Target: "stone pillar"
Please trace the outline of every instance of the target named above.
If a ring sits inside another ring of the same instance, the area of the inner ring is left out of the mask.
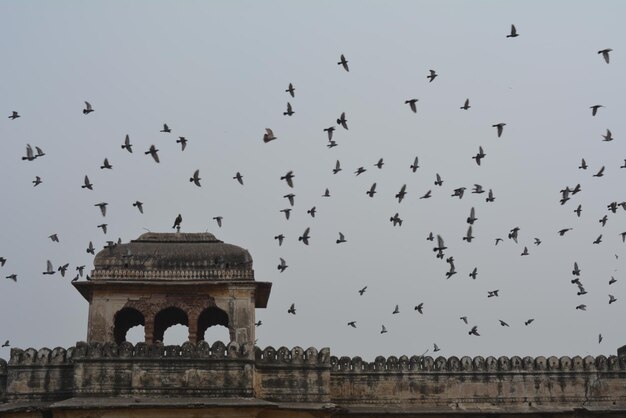
[[[145,323],[144,327],[145,337],[145,343],[148,344],[153,344],[154,342],[154,328],[155,314],[151,312],[149,313],[144,313],[144,317]]]
[[[188,320],[188,330],[189,336],[188,338],[191,343],[196,344],[198,341],[198,321],[199,313],[195,310],[187,312]]]

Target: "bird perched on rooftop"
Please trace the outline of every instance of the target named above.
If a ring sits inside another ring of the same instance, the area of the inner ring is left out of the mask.
[[[343,233],[339,232],[339,237],[336,241],[337,244],[344,243],[348,241],[345,238]]]
[[[423,314],[423,307],[424,303],[422,302],[423,303],[419,303],[416,307],[415,305],[414,310],[416,310],[421,314]]]
[[[165,122],[163,125],[163,129],[159,131],[165,133],[170,133],[171,131],[171,130],[167,124]]]
[[[121,146],[122,149],[126,149],[129,153],[132,153],[132,144],[130,143],[130,139],[128,133],[125,137],[124,144],[122,145]]]
[[[148,151],[145,152],[146,156],[148,154],[150,154],[156,163],[158,163],[160,162],[159,158],[158,153],[159,150],[153,145],[151,145]]]
[[[181,151],[184,151],[188,142],[189,141],[185,138],[187,137],[179,136],[179,139],[176,140],[176,143],[180,143],[181,145]]]
[[[45,275],[52,275],[56,273],[50,260],[47,260],[47,267],[45,272],[42,273]]]
[[[505,37],[509,38],[513,38],[519,36],[516,29],[515,25],[512,24],[511,27],[510,34]]]
[[[351,321],[347,323],[347,325],[352,327],[355,328],[356,328],[356,321]]]
[[[284,113],[283,111],[283,115],[291,116],[295,113],[292,108],[292,104],[291,106],[290,102],[287,102],[287,109]]]
[[[263,136],[263,142],[266,143],[267,143],[273,140],[277,139],[272,130],[273,129],[267,128],[265,128],[266,131]]]
[[[281,246],[285,237],[283,234],[280,234],[274,237],[275,240],[278,240],[279,246]]]
[[[367,192],[366,190],[366,194],[371,198],[375,196],[374,195],[376,192],[376,183],[373,183],[369,190]]]
[[[233,179],[235,179],[241,184],[239,185],[244,185],[243,181],[243,177],[240,172],[237,172]]]
[[[143,203],[139,201],[137,201],[133,203],[132,206],[137,208],[139,211],[139,212],[143,214]]]
[[[412,98],[414,99],[405,100],[405,104],[409,104],[410,108],[413,113],[416,113],[417,109],[416,108],[416,102],[420,99],[418,99]]]
[[[414,174],[416,171],[418,167],[419,169],[418,160],[418,156],[416,156],[413,163],[410,167],[410,168]]]
[[[401,188],[400,190],[395,196],[398,200],[399,203],[401,203],[404,198],[406,194],[406,184],[404,184]]]
[[[218,216],[211,218],[217,222],[219,228],[223,227],[222,226],[222,222],[223,218],[222,216]]]
[[[296,314],[296,310],[295,305],[296,304],[292,303],[287,312],[294,315]]]
[[[18,113],[17,111],[12,111],[12,114],[7,118],[14,120],[17,118],[21,117]]]
[[[86,248],[86,252],[90,254],[95,255],[95,249],[93,245],[92,241],[90,241],[87,250]]]
[[[85,110],[84,108],[82,112],[86,115],[94,111],[94,110],[89,102],[85,101]]]
[[[500,138],[502,134],[503,130],[503,127],[506,126],[506,123],[500,123],[492,125],[492,127],[496,127],[497,129],[497,134],[498,138]]]
[[[293,188],[293,178],[295,177],[293,173],[293,171],[288,171],[285,175],[280,177],[281,180],[285,180],[288,186],[292,188]]]
[[[598,51],[598,54],[602,54],[603,57],[606,63],[609,64],[610,58],[609,53],[613,50],[610,48],[606,48],[608,49],[605,49]]]
[[[285,90],[285,92],[288,92],[291,96],[292,98],[295,97],[295,89],[292,83],[289,83],[288,89]]]
[[[362,289],[358,290],[359,295],[361,296],[366,292],[367,286],[364,286]]]
[[[342,112],[340,116],[337,120],[337,124],[341,126],[345,129],[348,130],[347,120],[345,116],[345,112]]]
[[[486,155],[483,150],[482,146],[479,146],[479,152],[473,157],[471,158],[475,159],[476,163],[480,166],[481,165],[481,161]]]
[[[281,273],[288,267],[285,260],[282,258],[280,258],[280,263],[277,268]]]
[[[309,245],[309,243],[310,235],[309,237],[310,227],[307,227],[302,235],[298,237],[298,240],[303,242],[305,245]]]
[[[464,105],[459,108],[463,110],[467,110],[471,107],[469,103],[469,98],[467,98],[464,103]]]
[[[590,106],[590,108],[592,111],[592,116],[596,116],[598,109],[604,107],[603,105],[592,105],[594,106]]]
[[[340,59],[340,61],[336,64],[341,65],[342,65],[345,70],[345,71],[349,72],[348,61],[342,53]]]
[[[109,163],[108,158],[105,158],[103,163],[104,164],[99,167],[102,169],[111,169],[114,167]]]
[[[196,186],[201,187],[200,181],[201,179],[199,176],[199,169],[197,169],[193,174],[193,175],[189,180],[189,181],[194,183]]]
[[[307,213],[313,217],[314,219],[316,212],[316,208],[314,205],[311,209],[307,210]]]
[[[436,74],[435,70],[431,70],[433,69],[429,70],[429,75],[425,78],[428,78],[430,83],[431,82],[435,80],[434,79],[439,75],[437,74]]]
[[[183,219],[181,214],[178,214],[176,218],[175,219],[172,229],[180,228],[181,224]]]

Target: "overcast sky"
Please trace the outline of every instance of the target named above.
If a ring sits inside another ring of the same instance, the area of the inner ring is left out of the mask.
[[[68,346],[86,338],[88,305],[70,283],[77,265],[93,266],[93,259],[85,250],[90,240],[99,250],[107,240],[133,240],[146,231],[169,231],[177,213],[183,215],[182,232],[212,232],[221,240],[247,248],[253,256],[256,280],[274,282],[268,308],[257,310],[259,345],[330,347],[333,355],[362,356],[420,354],[438,344],[441,355],[610,355],[626,342],[621,319],[626,316],[626,255],[620,233],[626,231],[626,210],[609,213],[607,204],[625,201],[626,109],[624,1],[505,1],[125,2],[37,2],[5,1],[0,3],[0,187],[3,192],[0,255],[8,260],[0,270],[0,337],[18,348]],[[441,234],[459,272],[447,280],[448,263],[435,257],[428,233]],[[70,262],[67,277],[41,275],[49,258],[55,267]],[[470,208],[477,210],[472,243],[463,242]],[[27,143],[42,148],[46,155],[33,161],[22,161]],[[579,184],[582,190],[561,206],[559,190]],[[475,183],[494,191],[495,203],[486,203],[486,194],[469,193]],[[574,262],[578,262],[586,296],[571,281]],[[289,221],[279,210],[288,208],[287,193],[297,195]],[[329,149],[325,128],[335,126],[336,147]],[[144,154],[153,143],[159,149],[160,165]],[[295,174],[293,190],[279,178],[291,169]],[[166,333],[165,343],[180,343],[185,333]],[[133,155],[120,148],[127,133],[135,147]],[[479,167],[472,158],[481,145],[487,155]],[[195,169],[200,169],[202,188],[188,182]],[[307,247],[296,239],[309,226],[311,238]],[[349,131],[335,124],[341,112],[346,112]],[[262,139],[266,127],[279,138],[265,145]],[[513,227],[520,227],[518,245],[506,237]],[[393,197],[405,183],[407,194],[401,204]],[[612,47],[610,65],[597,51]],[[81,188],[85,174],[92,180],[94,191]],[[284,274],[276,270],[280,256],[289,264]],[[175,141],[181,135],[190,141],[184,152]],[[349,73],[337,64],[342,53],[349,62]],[[94,204],[108,201],[106,219]],[[404,222],[395,228],[389,220],[397,212]],[[143,216],[131,204],[138,199],[145,204]],[[451,196],[458,187],[468,188],[462,199]],[[365,193],[375,181],[378,193],[371,199]],[[238,170],[244,176],[244,187],[231,178]],[[492,124],[507,123],[499,139]],[[84,101],[92,103],[95,112],[83,115]],[[287,237],[281,248],[273,237],[281,232]],[[414,114],[404,100],[419,99]],[[284,92],[290,82],[295,86],[295,99]],[[420,167],[413,173],[409,167],[417,155]],[[434,186],[436,172],[444,178],[442,187]],[[99,169],[106,156],[114,169]],[[439,75],[431,83],[426,77],[432,68]],[[519,37],[506,38],[515,23]],[[291,302],[296,304],[296,316],[286,313]],[[289,101],[296,114],[283,116]],[[338,159],[344,171],[331,173]],[[211,218],[223,215],[222,229]],[[609,128],[615,140],[602,141]],[[467,335],[475,324],[481,336]],[[340,231],[348,242],[335,244]],[[594,118],[591,105],[603,105]],[[17,273],[17,284],[3,277]],[[159,133],[165,122],[173,132]],[[9,350],[3,347],[0,356],[8,360]],[[573,228],[562,237],[556,232],[564,228]],[[469,97],[471,109],[459,109]],[[107,222],[107,235],[96,226]],[[354,173],[361,166],[368,170],[357,177]],[[413,308],[423,301],[423,315]],[[592,177],[604,166],[604,177]],[[477,266],[476,280],[467,275]],[[577,168],[585,157],[587,170]],[[315,219],[306,213],[315,205]],[[500,297],[486,297],[497,288]],[[58,233],[59,244],[47,237]],[[32,187],[36,175],[44,182]],[[605,228],[598,220],[608,214]],[[373,167],[383,157],[383,169]],[[430,189],[432,198],[419,199]],[[7,119],[16,110],[21,118]],[[602,233],[602,243],[591,243]],[[609,293],[618,299],[609,305]],[[573,212],[581,204],[581,217]]]

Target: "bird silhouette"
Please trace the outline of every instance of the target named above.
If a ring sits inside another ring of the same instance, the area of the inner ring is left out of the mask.
[[[504,327],[504,326],[509,327],[510,327],[509,324],[502,320],[499,320],[500,325]]]
[[[482,146],[479,146],[479,152],[473,157],[471,158],[475,159],[476,163],[480,166],[481,165],[481,161],[486,155],[483,150]]]
[[[5,278],[10,280],[14,280],[12,281],[17,282],[17,274],[11,274],[5,277]]]
[[[58,267],[58,271],[59,271],[62,277],[64,277],[67,270],[69,266],[69,263],[67,263],[63,265]]]
[[[80,187],[82,188],[86,188],[90,190],[93,190],[93,185],[90,181],[88,176],[86,174],[84,178],[84,184]]]
[[[97,226],[97,227],[102,229],[103,233],[106,234],[107,232],[107,224],[104,223]]]
[[[12,114],[7,118],[14,120],[17,118],[21,117],[18,113],[17,111],[12,111]]]
[[[184,151],[186,148],[188,141],[186,138],[187,137],[179,136],[179,139],[176,140],[176,143],[179,143],[181,146],[181,151]]]
[[[153,145],[151,145],[148,151],[145,152],[146,156],[148,154],[150,154],[156,163],[158,163],[160,162],[159,158],[158,153],[159,150]]]
[[[287,312],[294,315],[296,314],[296,310],[295,305],[296,304],[292,303]]]
[[[392,314],[397,314],[401,311],[399,311],[399,307],[396,303],[394,311],[393,310]]]
[[[461,187],[461,188],[454,189],[453,193],[451,196],[453,197],[458,196],[460,200],[462,198],[466,189],[465,187]]]
[[[588,166],[584,158],[582,158],[581,162],[581,166],[580,164],[579,169],[581,169],[585,170],[589,167]]]
[[[351,321],[347,323],[347,325],[352,327],[355,328],[356,328],[356,321]]]
[[[307,210],[307,212],[310,216],[314,218],[316,213],[316,208],[314,205],[311,209]]]
[[[586,311],[587,306],[585,304],[581,304],[575,307],[577,308],[575,309],[579,310]]]
[[[426,199],[431,197],[432,190],[428,190],[425,194],[420,197],[420,199]]]
[[[349,72],[348,61],[342,53],[340,59],[340,61],[336,64],[341,65],[342,65],[345,70],[345,71]]]
[[[473,326],[469,332],[469,335],[481,336],[480,335],[478,332],[477,326]]]
[[[288,171],[285,175],[280,177],[281,180],[285,180],[288,186],[292,188],[293,188],[293,178],[295,177],[293,173],[293,171]]]
[[[468,229],[465,236],[462,238],[463,240],[469,242],[467,243],[471,243],[471,242],[474,238],[472,235],[472,225],[469,225]]]
[[[201,187],[200,181],[201,179],[199,176],[199,169],[198,169],[194,171],[193,175],[189,180],[189,181],[194,183],[197,187]]]
[[[529,255],[528,249],[525,245],[523,252],[522,251],[521,256],[525,256]]]
[[[515,25],[512,24],[511,27],[510,34],[505,37],[509,38],[513,38],[519,36],[516,29]]]
[[[104,202],[101,202],[93,205],[99,207],[100,210],[103,217],[107,216],[106,215],[106,210],[108,203]]]
[[[488,292],[488,298],[495,297],[499,297],[499,289],[495,289],[497,290],[489,291]]]
[[[342,170],[340,166],[340,161],[338,160],[336,160],[336,164],[334,169],[332,171],[333,174],[337,174],[338,172]]]
[[[438,253],[436,257],[442,259],[443,259],[444,256],[443,251],[448,248],[445,246],[443,238],[438,233],[437,238],[437,247],[433,247],[433,251]]]
[[[27,144],[26,149],[26,156],[22,157],[22,160],[32,161],[36,159],[37,158],[34,154],[33,150],[30,144]]]
[[[527,326],[531,324],[534,320],[535,319],[531,318],[529,319],[524,322],[525,326]]]
[[[486,198],[486,202],[494,202],[495,200],[495,198],[492,189],[489,189],[488,193],[488,197]]]
[[[298,240],[303,242],[305,245],[309,245],[309,241],[310,237],[309,235],[310,229],[311,228],[307,227],[302,235],[298,237]]]
[[[423,303],[419,303],[416,307],[415,305],[414,310],[416,310],[421,314],[423,314],[423,307],[424,303],[422,302]]]
[[[468,324],[467,317],[468,316],[463,316],[458,319],[462,320],[465,324]]]
[[[398,203],[401,203],[404,198],[406,194],[406,184],[405,184],[401,187],[400,191],[394,196],[398,199]]]
[[[323,193],[322,197],[330,197],[330,193],[328,188],[326,188],[324,194]]]
[[[132,144],[130,143],[130,139],[128,133],[125,137],[125,140],[123,145],[121,145],[122,150],[123,149],[125,149],[130,153],[132,153]]]
[[[369,190],[367,192],[366,190],[366,194],[371,198],[375,196],[374,195],[376,192],[376,183],[373,183]]]
[[[437,172],[436,174],[436,179],[434,183],[434,184],[438,186],[442,186],[443,182],[442,178],[441,177]]]
[[[280,258],[280,263],[277,268],[281,273],[284,272],[287,267],[288,267],[285,260],[282,258]]]
[[[295,97],[295,89],[292,83],[289,83],[288,89],[284,91],[287,92],[291,95],[292,98]]]
[[[603,57],[606,63],[609,64],[610,58],[609,53],[613,50],[609,48],[608,48],[606,49],[605,49],[598,51],[598,54],[602,54]]]
[[[435,80],[434,79],[439,75],[437,74],[436,74],[435,70],[431,70],[433,69],[429,70],[429,75],[425,78],[428,78],[430,83],[431,82]]]
[[[109,163],[108,158],[105,158],[103,163],[104,164],[99,167],[102,169],[111,169],[114,167]]]
[[[164,133],[170,133],[171,131],[171,130],[167,124],[165,123],[163,125],[163,129],[159,131],[161,132]]]
[[[84,272],[85,267],[87,267],[84,265],[80,265],[82,266],[76,266],[75,270],[77,271],[80,277],[82,277]]]
[[[410,108],[413,113],[417,113],[416,104],[419,99],[416,99],[414,98],[412,99],[405,100],[405,104],[409,104]]]
[[[56,273],[50,260],[47,260],[46,271],[42,273],[45,275],[52,275]]]
[[[280,234],[274,237],[275,240],[278,240],[279,246],[282,246],[283,241],[285,237],[283,234]]]
[[[290,204],[290,206],[294,206],[294,202],[295,194],[291,193],[290,194],[284,195],[283,198],[287,198]]]
[[[243,181],[243,177],[240,172],[237,172],[233,179],[235,179],[241,184],[239,185],[244,185]]]
[[[469,98],[467,98],[464,103],[464,105],[459,108],[463,110],[467,110],[472,107],[470,106],[469,102]]]
[[[440,349],[436,343],[433,343],[434,349],[433,347],[433,352],[437,352],[441,350]]]
[[[363,288],[358,291],[359,295],[361,296],[366,292],[367,286],[364,286]]]
[[[136,201],[131,205],[137,208],[142,215],[143,213],[143,203],[139,201]]]
[[[284,113],[283,111],[283,115],[291,116],[295,113],[292,108],[292,106],[290,102],[287,102],[287,109]]]
[[[345,129],[348,130],[347,120],[345,116],[345,112],[342,112],[340,116],[337,120],[337,124],[341,126]]]
[[[478,218],[475,217],[475,210],[473,206],[470,211],[470,214],[466,221],[467,221],[468,224],[473,225],[474,223]]]
[[[40,176],[36,176],[34,180],[32,182],[34,186],[32,187],[35,187],[42,183],[42,180]]]
[[[218,216],[211,218],[216,221],[218,225],[219,228],[223,227],[222,226],[223,217],[221,216]]]
[[[382,169],[383,165],[384,165],[383,158],[380,158],[374,166],[375,166],[380,169]],[[625,162],[626,164],[626,159]]]
[[[9,347],[10,345],[10,344],[9,340],[6,340],[1,347]]]
[[[500,138],[502,134],[503,130],[503,127],[507,124],[505,123],[500,123],[492,125],[492,127],[496,127],[497,129],[497,134],[498,138]]]
[[[59,239],[57,234],[56,233],[49,236],[49,238],[50,238],[52,242],[56,242],[59,243]]]
[[[598,109],[604,107],[603,105],[592,105],[594,106],[590,106],[590,108],[592,111],[592,116],[596,116]]]
[[[95,249],[92,242],[90,241],[87,250],[86,248],[86,252],[90,254],[95,255]]]
[[[608,128],[607,131],[605,135],[602,135],[603,139],[603,142],[608,142],[613,140],[614,139],[610,130]]]
[[[426,240],[430,241],[434,241],[434,236],[432,232],[429,232],[428,236],[427,236]]]
[[[181,214],[178,214],[176,218],[175,217],[174,225],[173,223],[172,229],[180,228],[183,219]]]
[[[609,297],[609,302],[607,303],[611,304],[617,301],[617,298],[614,296],[610,294],[608,295]]]
[[[1,257],[0,258],[0,267],[3,267],[5,264],[7,260],[5,259],[7,258]]]
[[[328,140],[331,141],[332,139],[335,128],[335,127],[332,126],[324,129],[322,130],[325,132],[327,132]]]
[[[602,234],[600,234],[593,242],[593,244],[600,244],[602,241]]]
[[[388,332],[385,326],[383,324],[382,326],[382,330],[381,328],[380,334],[383,334]]]
[[[390,222],[392,222],[393,226],[402,226],[402,224],[403,220],[400,218],[398,213],[397,213],[392,217],[390,218]]]
[[[476,279],[478,272],[478,270],[476,266],[472,271],[472,272],[469,273],[469,277],[470,277],[474,280]]]
[[[85,110],[84,108],[82,112],[86,115],[94,111],[94,110],[89,102],[85,101]]]
[[[565,236],[563,235],[574,228],[564,228],[558,231],[556,232],[561,236]]]
[[[263,136],[263,142],[266,143],[267,143],[273,140],[277,139],[272,130],[273,129],[267,128],[265,128],[266,131],[264,135]]]

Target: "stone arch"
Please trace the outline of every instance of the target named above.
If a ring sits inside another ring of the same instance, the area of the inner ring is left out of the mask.
[[[139,325],[145,326],[145,316],[138,310],[133,308],[125,307],[118,311],[114,316],[114,328],[113,332],[115,341],[118,345],[125,341],[126,341],[126,336],[129,329]]]
[[[179,325],[189,326],[188,314],[180,308],[172,306],[163,309],[156,314],[154,318],[154,322],[153,341],[163,341],[165,331],[170,327],[174,325]]]
[[[230,341],[234,340],[232,327],[230,327],[230,323],[228,315],[225,311],[216,307],[212,306],[203,310],[198,317],[197,326],[197,342],[204,340],[206,330],[213,326],[222,326],[228,329]]]

